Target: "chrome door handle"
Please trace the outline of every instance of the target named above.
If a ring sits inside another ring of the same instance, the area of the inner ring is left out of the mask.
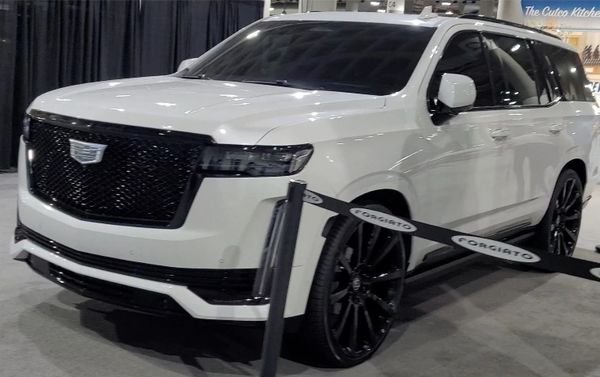
[[[510,135],[510,131],[506,128],[498,128],[500,129],[491,130],[490,135],[493,139],[498,141],[507,139]]]
[[[563,130],[563,126],[558,124],[557,124],[550,126],[549,132],[553,134],[558,134]]]

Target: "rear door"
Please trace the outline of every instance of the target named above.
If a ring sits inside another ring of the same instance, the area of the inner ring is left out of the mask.
[[[513,208],[512,215],[519,217],[528,217],[546,206],[546,198],[552,190],[561,161],[561,135],[564,131],[565,117],[565,108],[561,112],[557,97],[553,93],[546,74],[545,64],[535,54],[534,43],[522,38],[497,32],[483,32],[483,38],[487,49],[495,100],[494,108],[501,122],[501,128],[507,131],[504,160],[507,164],[504,181],[508,183],[503,194],[505,203]]]

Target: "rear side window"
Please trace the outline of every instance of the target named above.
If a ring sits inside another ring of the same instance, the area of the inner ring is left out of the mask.
[[[577,53],[566,49],[546,44],[541,44],[542,51],[550,65],[551,70],[549,74],[553,74],[558,76],[559,85],[564,99],[568,101],[595,101],[592,93],[582,65]]]
[[[544,54],[541,41],[530,40],[529,43],[531,49],[534,53],[536,62],[537,62],[538,73],[542,78],[545,83],[548,93],[549,101],[552,102],[561,98],[560,84],[559,83],[558,74],[553,67],[552,63],[549,59],[549,57]]]
[[[442,57],[437,65],[428,89],[429,106],[430,110],[435,112],[439,106],[437,98],[441,77],[444,73],[450,73],[466,75],[473,79],[477,91],[476,96],[475,107],[481,107],[492,106],[493,102],[492,89],[490,83],[488,70],[480,37],[478,32],[462,32],[455,35],[447,45],[445,49]]]
[[[525,40],[508,36],[484,33],[484,38],[488,52],[491,75],[495,92],[495,106],[536,105],[548,103],[548,98],[546,85],[538,74],[536,67],[533,53]]]

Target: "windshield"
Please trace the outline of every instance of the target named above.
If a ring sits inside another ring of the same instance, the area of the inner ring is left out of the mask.
[[[371,23],[320,21],[268,21],[258,23],[240,32],[208,52],[195,64],[186,71],[181,72],[179,77],[228,81],[251,82],[259,84],[286,86],[307,89],[325,90],[380,95],[390,94],[404,88],[435,29],[428,27]]]

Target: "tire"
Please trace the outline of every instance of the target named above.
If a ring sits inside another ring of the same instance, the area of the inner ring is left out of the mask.
[[[537,228],[534,240],[536,247],[550,253],[568,256],[572,256],[575,249],[579,232],[581,226],[581,222],[583,203],[583,186],[579,175],[574,171],[570,169],[566,169],[560,175],[558,179],[548,208],[542,220]]]
[[[404,241],[399,233],[351,218],[338,216],[328,235],[314,277],[309,299],[300,334],[303,345],[303,352],[309,352],[313,362],[322,367],[350,367],[369,359],[382,343],[392,327],[402,293],[406,271],[406,259]],[[367,208],[390,214],[390,209],[371,201],[360,203]],[[361,248],[357,245],[362,236]]]

